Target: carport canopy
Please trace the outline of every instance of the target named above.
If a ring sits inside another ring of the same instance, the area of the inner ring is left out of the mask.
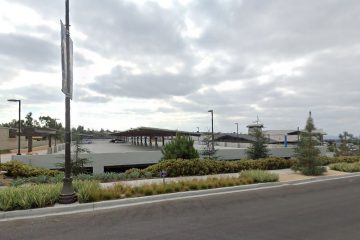
[[[135,128],[120,132],[116,132],[109,135],[115,136],[132,137],[150,136],[148,137],[163,137],[176,136],[176,134],[179,134],[191,136],[200,136],[201,134],[197,132],[191,132],[175,130],[162,129],[158,128],[142,127],[137,127],[139,128]]]
[[[51,137],[52,135],[56,135],[57,131],[56,129],[47,128],[31,127],[25,127],[27,128],[23,128],[22,133],[21,135],[26,136],[28,139],[28,152],[32,152],[32,138],[35,137],[48,137],[49,143],[49,147],[51,147]]]

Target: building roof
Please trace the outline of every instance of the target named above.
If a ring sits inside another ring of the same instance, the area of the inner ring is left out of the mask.
[[[254,123],[256,124],[251,124],[247,125],[247,128],[262,128],[265,126],[261,123]]]
[[[179,133],[180,134],[192,136],[199,136],[202,134],[195,132],[189,132],[176,130],[162,129],[158,128],[142,127],[137,127],[139,128],[130,129],[125,131],[113,133],[109,135],[116,136],[124,136],[128,137],[145,136],[149,136],[153,137],[157,136],[161,137],[170,136],[175,136]]]
[[[57,130],[55,129],[48,128],[30,127],[26,127],[22,129],[22,135],[29,136],[46,136],[53,135],[57,133]]]
[[[249,143],[254,142],[256,141],[256,137],[248,134],[242,134],[230,133],[227,133],[223,134],[218,134],[215,136],[214,137],[214,141],[225,142],[247,142]],[[273,140],[271,139],[267,139],[268,141],[268,143],[273,143]]]
[[[304,133],[307,131],[303,130],[295,130],[293,131],[288,133],[288,135],[298,135],[302,133]],[[316,129],[311,132],[314,134],[327,135],[327,133],[322,130],[324,129]]]
[[[263,134],[268,135],[286,135],[292,132],[298,131],[296,130],[265,130],[264,129]]]

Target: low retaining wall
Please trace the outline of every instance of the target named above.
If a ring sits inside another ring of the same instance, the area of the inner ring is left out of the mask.
[[[104,166],[129,166],[144,165],[148,164],[148,165],[157,163],[161,159],[162,155],[160,151],[142,151],[140,152],[134,152],[112,153],[99,153],[81,154],[80,157],[84,157],[88,158],[91,162],[87,167],[92,167],[94,173],[100,173],[104,172]],[[13,156],[12,159],[21,161],[21,162],[35,166],[41,167],[52,168],[50,169],[58,168],[57,163],[63,163],[65,158],[64,154],[49,154],[47,155],[29,155]]]
[[[132,166],[136,167],[136,165],[148,165],[157,163],[162,157],[161,151],[139,151],[137,152],[106,153],[98,153],[82,154],[79,156],[88,158],[91,162],[87,167],[92,167],[94,173],[100,173],[104,172],[104,167],[119,166]],[[47,155],[30,155],[12,156],[12,160],[18,160],[24,163],[36,166],[50,168],[52,169],[57,168],[57,163],[64,163],[64,154],[49,154]],[[235,148],[233,149],[220,149],[216,152],[219,160],[229,160],[246,159],[246,148]],[[294,155],[294,148],[271,148],[269,151],[270,155],[278,157],[288,158]],[[325,155],[326,147],[320,147],[321,154]]]

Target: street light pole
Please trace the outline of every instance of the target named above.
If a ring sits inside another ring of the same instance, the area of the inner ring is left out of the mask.
[[[233,123],[237,125],[237,133],[236,131],[237,134],[237,138],[238,136],[238,123]]]
[[[18,114],[19,115],[18,118],[19,123],[18,124],[18,151],[17,155],[21,155],[20,149],[21,147],[21,100],[15,99],[8,99],[9,102],[17,102],[19,103]]]
[[[57,143],[57,131],[56,129],[55,139],[54,137],[55,143],[55,147]],[[55,130],[57,125],[57,124],[56,120],[61,120],[57,118],[54,118],[55,124]]]
[[[63,180],[63,187],[59,199],[59,203],[64,204],[68,204],[76,202],[76,196],[73,188],[71,174],[71,142],[70,119],[70,96],[67,94],[65,97],[65,155],[65,176]],[[69,84],[70,76],[70,33],[69,26],[70,28],[69,15],[69,0],[65,0],[66,14],[66,24],[65,22],[66,30],[66,61],[67,81]]]
[[[211,118],[212,132],[212,151],[214,151],[214,135],[213,120],[213,110],[209,110],[208,112],[211,112]]]

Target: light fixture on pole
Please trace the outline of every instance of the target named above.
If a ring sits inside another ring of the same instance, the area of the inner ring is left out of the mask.
[[[212,151],[214,151],[214,135],[213,120],[213,110],[209,110],[207,111],[211,113],[211,118],[212,132]]]
[[[237,128],[236,134],[237,132],[237,138],[238,136],[238,123],[233,123],[236,124]]]
[[[21,155],[20,148],[21,148],[20,144],[21,145],[20,141],[21,143],[21,100],[15,99],[8,99],[9,102],[17,102],[19,103],[18,116],[19,114],[18,119],[19,123],[18,124],[18,151],[17,155]]]

